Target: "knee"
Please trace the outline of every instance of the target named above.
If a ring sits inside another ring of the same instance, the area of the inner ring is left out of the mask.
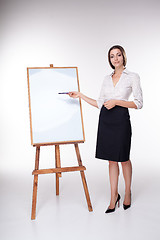
[[[110,161],[109,162],[109,166],[118,166],[118,162]]]
[[[123,162],[121,162],[122,167],[128,166],[130,164],[130,160]]]

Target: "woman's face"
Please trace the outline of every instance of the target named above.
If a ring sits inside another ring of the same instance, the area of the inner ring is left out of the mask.
[[[112,64],[115,68],[118,68],[123,66],[123,56],[120,50],[118,49],[112,49],[110,53],[110,60]]]

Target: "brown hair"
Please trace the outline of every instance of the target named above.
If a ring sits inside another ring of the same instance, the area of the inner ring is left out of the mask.
[[[115,45],[111,47],[108,52],[108,60],[111,67],[111,68],[115,69],[115,68],[112,64],[110,58],[110,54],[111,50],[115,49],[119,49],[121,51],[123,58],[123,65],[125,68],[127,61],[126,53],[123,47],[119,45]]]

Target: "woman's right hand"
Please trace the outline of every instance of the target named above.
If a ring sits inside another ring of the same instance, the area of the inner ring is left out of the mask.
[[[80,92],[72,91],[74,92],[69,92],[68,95],[73,98],[77,98],[80,97]]]
[[[68,95],[73,98],[78,98],[78,97],[82,99],[91,105],[98,108],[97,101],[86,96],[80,92],[72,91],[73,92],[69,92]]]

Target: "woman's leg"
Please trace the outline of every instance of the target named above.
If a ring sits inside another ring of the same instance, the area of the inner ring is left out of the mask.
[[[111,194],[111,199],[110,203],[109,208],[112,209],[115,207],[115,203],[117,199],[118,193],[118,183],[119,171],[119,167],[118,162],[110,161],[109,162],[109,176],[110,180]]]
[[[129,160],[125,162],[120,163],[122,164],[122,169],[125,182],[125,193],[124,204],[128,205],[131,204],[131,188],[132,172],[132,165],[130,160]]]

